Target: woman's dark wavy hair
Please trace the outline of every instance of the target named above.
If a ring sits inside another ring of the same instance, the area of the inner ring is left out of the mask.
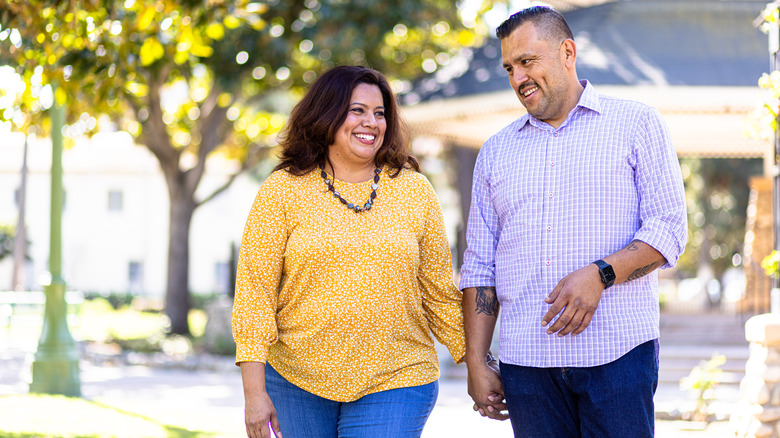
[[[294,107],[288,120],[288,124],[280,138],[281,153],[280,162],[274,170],[284,169],[295,175],[304,175],[319,165],[326,163],[328,147],[333,144],[338,130],[346,119],[353,90],[360,84],[376,85],[380,89],[383,99],[386,127],[383,142],[375,157],[375,163],[377,167],[387,166],[396,172],[391,172],[391,176],[397,176],[405,166],[420,172],[419,164],[409,151],[409,129],[400,116],[398,106],[389,84],[382,74],[373,69],[359,66],[338,66],[327,71],[315,81],[300,102]]]

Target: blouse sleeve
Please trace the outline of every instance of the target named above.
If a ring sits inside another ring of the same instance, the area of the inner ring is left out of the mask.
[[[276,312],[278,292],[283,268],[283,257],[287,240],[286,216],[284,206],[283,186],[272,175],[260,188],[250,212],[244,229],[237,269],[236,285],[232,316],[232,326],[233,336],[236,343],[236,363],[245,362],[265,362],[268,354],[268,347],[277,340]]]
[[[465,351],[465,342],[462,309],[461,310],[462,294],[454,284],[452,259],[440,205],[435,193],[426,179],[426,203],[428,207],[422,238],[420,242],[420,268],[418,274],[418,281],[422,290],[423,306],[429,326],[436,339],[447,347],[456,364],[462,362]]]

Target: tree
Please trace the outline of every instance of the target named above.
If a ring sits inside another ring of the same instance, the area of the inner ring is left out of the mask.
[[[212,0],[104,0],[34,0],[1,2],[0,54],[30,84],[38,77],[41,84],[57,84],[55,98],[68,104],[68,136],[92,133],[98,129],[95,115],[104,114],[137,138],[157,158],[166,181],[170,200],[170,217],[166,309],[173,333],[188,334],[187,316],[190,306],[188,282],[189,232],[193,211],[228,187],[238,174],[269,155],[288,109],[287,91],[297,94],[323,70],[337,64],[366,64],[385,72],[398,92],[409,86],[409,80],[423,71],[432,72],[460,47],[478,43],[487,30],[472,19],[463,23],[454,0],[402,0],[391,2],[376,0],[270,0],[263,2]],[[209,158],[219,153],[237,161],[239,169],[214,192],[202,194],[197,191]]]
[[[723,276],[727,269],[740,263],[744,242],[750,177],[761,174],[762,164],[761,159],[714,159],[686,158],[681,160],[681,164],[688,203],[688,231],[689,237],[685,252],[679,262],[679,270],[689,275],[698,277],[705,283],[712,279],[717,279],[723,285]]]
[[[28,137],[36,133],[40,125],[34,125],[34,123],[40,124],[42,110],[39,100],[33,96],[39,96],[40,88],[29,87],[10,67],[0,67],[0,82],[4,82],[5,86],[0,89],[0,108],[5,108],[0,120],[7,119],[3,122],[24,134],[23,161],[21,172],[21,179],[17,194],[18,215],[17,220],[15,241],[13,247],[13,267],[10,290],[23,290],[25,282],[24,277],[24,265],[27,259],[26,214],[26,190],[27,170]]]

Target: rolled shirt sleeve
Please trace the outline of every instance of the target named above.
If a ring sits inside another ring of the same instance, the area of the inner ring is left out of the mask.
[[[496,251],[500,229],[498,216],[493,205],[490,194],[489,175],[489,165],[491,158],[487,157],[490,148],[487,144],[480,151],[475,165],[466,239],[468,244],[464,256],[464,264],[461,269],[460,289],[483,286],[488,287],[495,286],[495,267]]]
[[[642,115],[635,137],[636,177],[640,203],[640,214],[641,226],[635,235],[635,239],[642,241],[653,247],[663,255],[666,261],[662,269],[675,267],[685,247],[687,236],[687,217],[685,197],[680,166],[667,127],[656,110],[648,107]]]

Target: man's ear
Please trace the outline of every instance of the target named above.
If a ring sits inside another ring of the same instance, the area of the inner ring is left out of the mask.
[[[562,55],[562,59],[567,67],[573,68],[575,66],[576,58],[576,46],[575,42],[571,39],[565,39],[561,45]]]

